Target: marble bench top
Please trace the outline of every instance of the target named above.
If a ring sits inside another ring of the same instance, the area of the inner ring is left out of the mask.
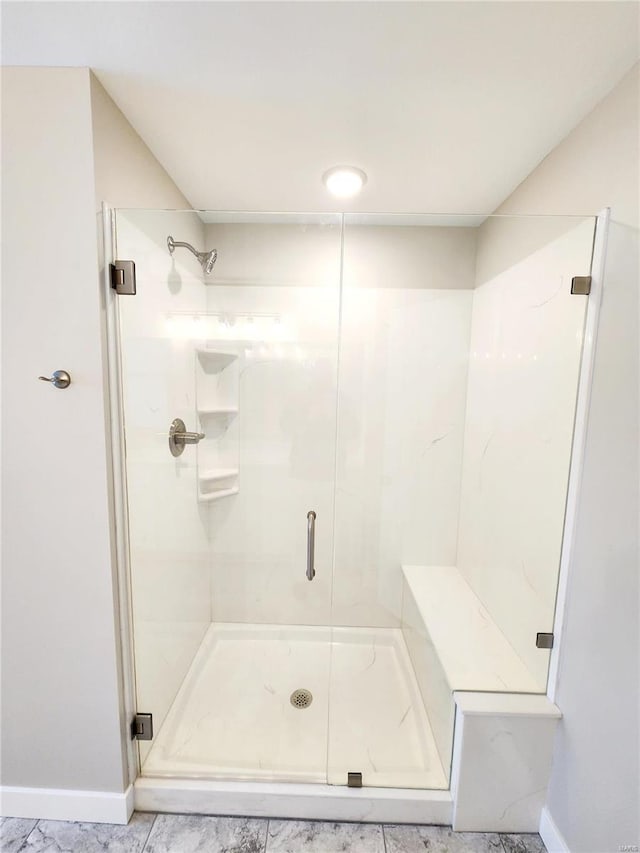
[[[538,684],[460,572],[455,566],[403,566],[402,571],[443,669],[452,691],[459,690],[498,691],[530,693],[544,692],[544,687]]]

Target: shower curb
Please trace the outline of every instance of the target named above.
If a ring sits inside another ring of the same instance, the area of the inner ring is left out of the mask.
[[[235,782],[139,777],[134,784],[134,801],[136,811],[185,813],[258,817],[384,823],[423,823],[443,825],[451,825],[453,805],[450,791],[376,788],[353,788],[321,784]]]

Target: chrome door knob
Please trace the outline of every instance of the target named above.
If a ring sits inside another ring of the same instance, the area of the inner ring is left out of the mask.
[[[51,377],[39,376],[38,379],[44,381],[52,383],[56,388],[63,389],[67,388],[71,383],[71,378],[69,372],[62,370],[56,370]]]

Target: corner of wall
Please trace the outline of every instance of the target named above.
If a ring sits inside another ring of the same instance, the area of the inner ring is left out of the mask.
[[[97,210],[103,200],[116,207],[160,209],[192,209],[191,204],[110,96],[94,73],[90,71],[90,92]]]
[[[549,851],[563,853],[570,848],[584,850],[613,849],[637,836],[637,803],[631,803],[637,786],[637,755],[638,721],[632,698],[638,684],[637,645],[630,641],[638,626],[637,569],[637,465],[637,406],[638,228],[640,224],[639,184],[640,66],[639,62],[502,203],[496,212],[556,215],[593,214],[609,206],[612,218],[604,277],[605,294],[599,326],[579,509],[574,545],[575,567],[567,578],[567,613],[559,649],[562,680],[556,698],[564,716],[556,737],[551,779],[539,830]],[[593,613],[598,611],[600,623],[597,637],[593,632]],[[610,726],[613,718],[619,722],[615,730]]]

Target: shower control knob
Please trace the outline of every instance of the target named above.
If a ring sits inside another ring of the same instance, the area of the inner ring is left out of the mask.
[[[197,444],[206,437],[204,433],[187,431],[184,423],[181,419],[177,418],[171,423],[169,434],[169,445],[172,456],[176,457],[182,454],[187,444]]]
[[[56,388],[63,389],[67,388],[71,383],[71,378],[69,372],[62,370],[56,370],[51,377],[39,376],[38,379],[44,381],[52,383]]]

